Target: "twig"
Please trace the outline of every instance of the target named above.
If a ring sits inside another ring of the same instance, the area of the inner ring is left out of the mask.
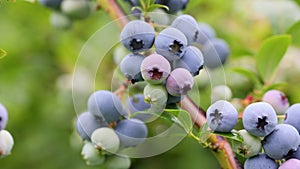
[[[225,138],[218,136],[214,134],[211,134],[207,141],[210,146],[213,147],[212,152],[215,156],[219,162],[222,169],[240,169],[242,168],[237,160],[233,151],[230,145]],[[196,125],[200,128],[202,126],[206,123],[205,111],[197,106],[187,95],[179,104],[180,107],[190,113],[192,119],[195,124]]]

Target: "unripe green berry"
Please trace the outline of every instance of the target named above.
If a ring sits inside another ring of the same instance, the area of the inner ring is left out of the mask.
[[[166,105],[167,100],[168,96],[167,92],[165,87],[161,85],[155,85],[147,84],[149,85],[145,86],[144,90],[145,102],[146,102],[153,105],[154,106],[159,106],[164,108]]]
[[[262,146],[260,138],[257,137],[250,134],[244,129],[238,131],[239,135],[243,138],[244,142],[239,144],[238,145],[236,148],[236,152],[240,155],[246,158],[248,158],[257,155],[261,150]]]
[[[120,145],[120,141],[119,138],[114,130],[110,128],[106,127],[101,127],[103,128],[99,128],[94,131],[91,136],[91,141],[98,146],[103,149],[107,151],[112,153],[116,153],[118,150]]]
[[[99,153],[99,150],[97,150],[93,143],[89,142],[85,142],[85,143],[82,149],[81,154],[82,155],[84,160],[86,160],[86,164],[89,165],[93,166],[95,165],[99,165],[103,164],[103,163],[105,160],[105,156],[104,156]]]
[[[115,156],[112,156],[108,157],[105,163],[106,168],[109,169],[128,169],[130,168],[131,162],[129,158],[128,157],[124,157],[113,155]]]
[[[0,157],[9,155],[10,154],[14,144],[14,141],[12,135],[6,130],[0,130]]]

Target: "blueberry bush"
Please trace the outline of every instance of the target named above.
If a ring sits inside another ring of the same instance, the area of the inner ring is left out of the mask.
[[[300,63],[298,58],[300,53],[300,2],[296,0],[292,1],[244,0],[225,1],[218,0],[206,1],[184,0],[11,0],[0,2],[0,151],[1,169],[22,168],[39,168],[44,169],[61,168],[142,169],[195,168],[258,169],[295,169],[300,167],[300,120],[299,116],[300,108],[299,87]]]

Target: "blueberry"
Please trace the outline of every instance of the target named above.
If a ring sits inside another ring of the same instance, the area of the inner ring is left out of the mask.
[[[117,134],[116,133],[113,129],[107,127],[103,127],[95,130],[94,131],[91,136],[91,141],[102,149],[106,150],[107,151],[112,153],[116,153],[118,150],[120,145],[120,141]]]
[[[181,15],[176,18],[172,23],[171,26],[179,30],[186,36],[188,44],[189,45],[197,41],[199,34],[198,28],[198,24],[194,17],[193,17],[190,15],[184,14],[186,15]]]
[[[160,54],[166,58],[167,60],[172,61],[179,59],[182,57],[185,51],[185,49],[187,45],[187,39],[183,33],[177,29],[175,28],[170,27],[161,31],[157,36],[154,44],[156,49],[156,51],[159,55]]]
[[[296,159],[290,159],[286,161],[280,166],[279,167],[278,169],[299,169],[300,167],[300,160]]]
[[[161,85],[153,85],[149,84],[145,86],[144,91],[145,102],[146,102],[152,105],[153,106],[157,106],[162,108],[163,110],[165,106],[167,101],[168,95],[165,87]]]
[[[277,163],[272,159],[267,156],[268,155],[262,154],[258,154],[260,155],[257,155],[253,157],[247,159],[244,164],[244,169],[277,169],[278,167]]]
[[[239,134],[243,139],[244,140],[243,143],[238,144],[237,148],[236,146],[236,151],[237,153],[245,158],[248,158],[257,155],[261,151],[262,145],[260,138],[257,137],[250,134],[244,129],[238,131]]]
[[[129,80],[134,84],[135,82],[142,81],[143,79],[140,69],[142,62],[145,58],[143,55],[137,54],[130,54],[123,58],[120,64],[120,68],[121,72],[125,75],[125,77]]]
[[[140,71],[141,69],[142,76],[144,80],[151,84],[160,84],[166,80],[170,73],[171,69],[170,63],[162,56],[158,54],[153,54],[146,57],[141,64]]]
[[[169,11],[166,12],[170,13],[175,13],[181,10],[185,9],[186,6],[189,1],[190,0],[162,0],[166,2],[165,5],[167,5],[169,7]]]
[[[221,66],[225,63],[229,56],[230,52],[229,46],[228,45],[224,40],[216,38],[213,38],[205,43],[203,46],[202,51],[204,58],[204,65],[211,69],[216,68]]]
[[[92,166],[96,165],[100,165],[104,163],[105,160],[105,156],[100,155],[100,154],[98,150],[91,142],[85,142],[85,143],[82,149],[81,154],[83,158],[86,162],[86,164]]]
[[[173,67],[176,68],[184,68],[190,71],[190,73],[194,76],[198,75],[200,70],[203,68],[204,61],[202,53],[197,47],[192,46],[188,46],[183,56],[179,59],[174,61]]]
[[[230,100],[232,96],[232,92],[230,88],[226,85],[220,85],[213,87],[211,95],[212,95],[212,102],[214,102],[218,100]]]
[[[300,103],[296,103],[298,104],[294,104],[290,107],[289,107],[285,113],[285,118],[283,123],[288,124],[289,124],[295,127],[300,134]]]
[[[169,94],[168,93],[167,105],[168,105],[180,102],[183,98],[183,96],[173,96]]]
[[[203,45],[209,40],[216,37],[216,35],[215,31],[209,24],[205,23],[199,23],[198,25],[198,29],[199,35],[197,40],[196,41],[198,44]]]
[[[289,156],[287,157],[290,158],[295,158],[300,160],[300,149],[299,146],[296,152],[295,152]]]
[[[85,140],[89,140],[91,136],[91,135],[95,129],[100,128],[106,126],[105,123],[98,118],[97,118],[92,114],[89,112],[85,112],[81,114],[80,114],[77,119],[76,124],[76,128],[79,135]]]
[[[142,143],[147,136],[148,131],[146,125],[140,120],[136,119],[132,118],[134,119],[126,119],[119,122],[115,128],[115,130],[118,136],[119,136],[120,142],[121,147],[132,147],[137,146],[137,145]]]
[[[249,105],[245,108],[242,119],[243,125],[244,127],[249,133],[258,137],[263,137],[271,133],[275,128],[277,124],[277,118],[276,113],[272,106],[270,104],[263,102],[257,102]]]
[[[277,113],[278,114],[284,114],[286,110],[287,110],[289,106],[289,102],[288,99],[283,92],[276,90],[270,90],[264,94],[262,100],[263,102],[267,102],[267,103],[271,104]]]
[[[137,112],[145,110],[150,108],[151,106],[150,104],[145,102],[144,99],[144,95],[142,94],[136,94],[133,96],[128,98],[126,102],[129,109],[132,115],[133,114]],[[133,117],[141,120],[144,121],[150,118],[152,116],[149,114],[138,114]]]
[[[191,75],[189,71],[183,68],[175,68],[170,74],[170,75],[167,79],[166,84],[166,88],[169,94],[173,96],[177,96],[186,95],[188,91],[190,91],[192,88],[194,84],[193,76]]]
[[[8,131],[4,130],[0,130],[0,157],[6,156],[10,154],[14,144],[14,141],[12,136]]]
[[[158,8],[156,9],[152,12],[150,12],[147,14],[151,21],[152,22],[159,25],[169,25],[170,21],[170,16],[166,13],[165,12],[163,9]]]
[[[39,3],[44,6],[52,9],[59,9],[62,2],[62,0],[38,0]]]
[[[103,120],[108,123],[114,122],[120,119],[122,115],[126,117],[127,113],[120,100],[115,94],[109,91],[104,90],[100,90],[95,92],[89,97],[88,102],[88,108],[89,112],[90,112],[99,118]]]
[[[92,11],[92,9],[91,2],[87,0],[63,0],[61,5],[61,9],[62,13],[63,13],[69,17],[73,19],[83,19],[88,17]]]
[[[109,169],[129,169],[131,164],[131,162],[129,158],[127,157],[123,157],[115,155],[113,155],[108,157],[105,163],[106,168]]]
[[[8,114],[6,109],[0,102],[0,130],[6,129],[5,128],[7,124],[8,118]]]
[[[265,153],[270,157],[277,160],[281,159],[290,155],[294,153],[298,148],[300,144],[300,138],[299,134],[296,129],[292,126],[287,124],[280,124],[278,125],[277,125],[273,132],[264,138],[263,142],[262,142]]]
[[[220,132],[230,132],[235,126],[237,122],[238,118],[238,113],[237,111],[232,104],[227,101],[223,100],[220,100],[209,106],[208,110],[207,108],[206,116],[208,125],[213,131]]]
[[[71,28],[72,26],[72,22],[70,18],[63,14],[59,12],[53,12],[50,18],[50,21],[51,25],[58,29],[66,30]]]
[[[155,36],[155,32],[153,27],[147,23],[143,21],[139,20],[133,20],[126,24],[122,31],[120,35],[120,39],[123,45],[129,50],[134,53],[139,52],[145,51],[149,49],[153,46]]]

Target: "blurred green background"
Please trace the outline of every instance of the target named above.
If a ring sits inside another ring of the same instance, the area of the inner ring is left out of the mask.
[[[86,166],[80,155],[81,145],[76,142],[76,137],[72,136],[74,129],[73,124],[76,117],[72,99],[71,82],[73,70],[79,53],[84,44],[94,32],[112,20],[102,11],[95,12],[87,19],[75,22],[72,29],[67,31],[57,30],[49,24],[49,18],[51,11],[38,5],[19,0],[15,3],[0,0],[0,47],[8,52],[7,56],[0,60],[0,101],[9,110],[9,119],[7,130],[11,132],[15,140],[15,145],[11,155],[0,160],[0,169],[64,169],[68,168],[77,169],[100,168]],[[226,76],[228,85],[232,88],[235,97],[244,97],[252,89],[252,85],[246,79],[231,72],[229,67],[242,66],[253,70],[253,56],[263,40],[272,35],[284,33],[290,25],[300,19],[300,9],[293,1],[285,0],[212,0],[208,1],[202,0],[191,0],[184,12],[193,15],[199,21],[206,22],[216,29],[218,37],[224,38],[229,44],[232,51],[231,57],[226,66]],[[218,169],[218,164],[208,149],[202,149],[197,142],[187,138],[173,149],[161,155],[144,159],[133,160],[132,169],[179,169],[183,168],[190,169]],[[283,89],[287,94],[291,103],[300,102],[300,90],[298,86],[300,79],[300,49],[293,45],[289,50],[281,65],[276,80],[288,82],[289,86]],[[112,56],[106,59],[102,69],[106,75],[96,79],[97,89],[108,89],[111,85],[104,83],[111,80],[111,67],[115,67]],[[201,98],[209,98],[210,86],[206,77],[198,78],[200,84]],[[209,99],[201,99],[199,104],[205,108],[209,105]],[[110,41],[109,34],[102,37]]]

